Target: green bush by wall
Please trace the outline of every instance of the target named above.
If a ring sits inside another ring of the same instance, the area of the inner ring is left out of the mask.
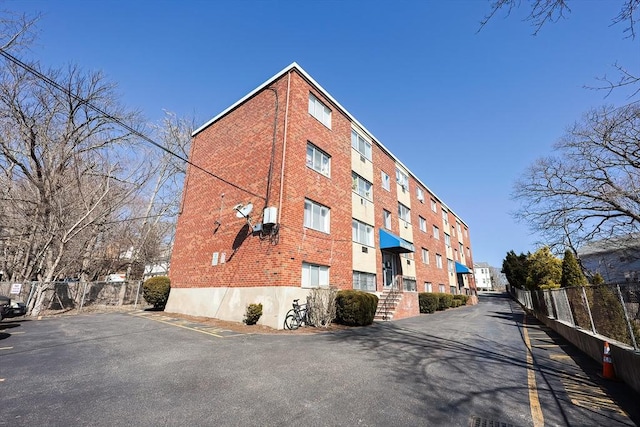
[[[157,276],[147,279],[143,284],[143,297],[147,303],[153,305],[154,308],[159,309],[165,307],[170,291],[170,279],[166,276]]]
[[[378,297],[373,294],[356,290],[340,290],[336,296],[336,322],[344,325],[353,326],[363,326],[372,324],[373,322],[378,302]]]
[[[423,292],[418,295],[419,299],[419,303],[420,313],[432,313],[436,311],[438,307],[439,303],[439,296],[435,293]]]

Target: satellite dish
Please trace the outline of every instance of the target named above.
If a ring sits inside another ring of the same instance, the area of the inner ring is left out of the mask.
[[[236,216],[239,218],[248,218],[250,213],[251,213],[253,208],[253,204],[252,203],[248,203],[248,204],[244,206],[241,204],[236,205],[233,210],[236,210]]]

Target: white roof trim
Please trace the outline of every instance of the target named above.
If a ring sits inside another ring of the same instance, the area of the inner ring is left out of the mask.
[[[292,70],[295,69],[317,89],[321,93],[343,112],[347,117],[361,129],[379,146],[414,178],[419,183],[435,197],[447,210],[453,214],[465,225],[468,225],[452,210],[425,184],[402,162],[387,148],[363,125],[353,116],[349,112],[303,69],[295,61],[289,65],[226,109],[198,128],[192,134],[193,137],[255,95],[266,88],[278,79]]]

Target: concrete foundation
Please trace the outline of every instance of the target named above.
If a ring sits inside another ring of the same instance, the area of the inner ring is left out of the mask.
[[[248,305],[261,303],[263,307],[263,313],[257,324],[283,330],[285,315],[292,307],[293,299],[300,299],[300,303],[305,303],[309,290],[296,287],[218,287],[214,288],[172,288],[164,312],[199,316],[237,322],[242,322]]]

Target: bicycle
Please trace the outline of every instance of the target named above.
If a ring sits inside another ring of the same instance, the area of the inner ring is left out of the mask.
[[[309,325],[308,315],[307,304],[298,304],[299,299],[294,299],[292,304],[293,308],[286,313],[284,324],[285,329],[292,330],[298,329],[302,324]]]

